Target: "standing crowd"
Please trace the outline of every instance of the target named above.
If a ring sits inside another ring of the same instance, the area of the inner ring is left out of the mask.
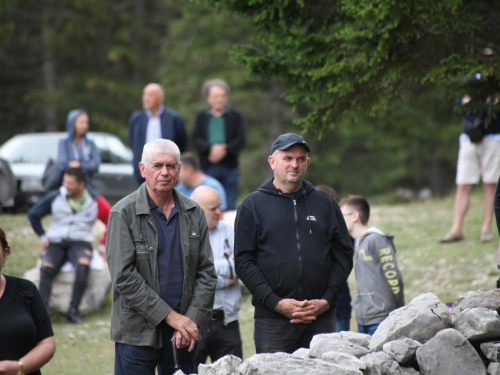
[[[107,259],[112,285],[111,339],[115,344],[114,374],[172,374],[179,369],[186,373],[196,373],[198,365],[228,355],[243,356],[239,319],[243,284],[251,294],[254,307],[254,340],[257,353],[292,352],[300,348],[308,348],[313,335],[350,329],[351,305],[355,312],[358,331],[372,335],[390,312],[404,305],[404,282],[397,260],[394,236],[370,225],[370,205],[365,197],[353,195],[340,199],[332,187],[315,186],[305,179],[312,150],[303,137],[293,133],[280,134],[272,144],[267,160],[274,176],[237,204],[239,155],[247,143],[243,115],[229,105],[230,87],[219,79],[206,82],[202,90],[207,106],[196,114],[191,139],[196,154],[187,152],[188,136],[184,121],[178,112],[164,106],[163,87],[153,82],[143,89],[143,109],[133,113],[129,121],[129,137],[138,189],[112,206],[92,186],[92,178],[99,168],[100,158],[96,145],[86,137],[90,117],[82,110],[71,111],[67,120],[68,137],[60,142],[57,164],[63,173],[62,187],[50,192],[29,211],[29,219],[42,244],[42,257],[38,290],[28,281],[0,274],[0,323],[8,322],[9,330],[0,328],[0,374],[40,374],[40,369],[55,353],[55,342],[49,316],[52,285],[63,263],[68,260],[74,265],[75,280],[66,318],[68,323],[82,323],[79,307],[86,288],[93,251],[93,225],[99,218],[107,227],[101,243],[101,255]],[[0,265],[4,265],[11,252],[5,234],[0,227]],[[356,282],[356,294],[351,301],[347,280],[354,267]],[[224,212],[237,209],[234,227],[222,220]],[[498,223],[500,219],[500,193],[497,187],[494,207]],[[442,242],[461,240],[454,228]],[[50,230],[44,230],[41,219],[51,214]]]

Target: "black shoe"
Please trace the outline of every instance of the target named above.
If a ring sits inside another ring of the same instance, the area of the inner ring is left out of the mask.
[[[500,278],[499,278],[496,283],[497,290],[498,289],[500,289]]]
[[[82,324],[83,322],[83,320],[80,315],[77,309],[74,308],[70,308],[68,312],[66,317],[67,323],[74,324]]]

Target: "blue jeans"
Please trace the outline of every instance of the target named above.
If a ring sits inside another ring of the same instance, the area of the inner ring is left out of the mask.
[[[224,165],[218,164],[209,164],[207,168],[203,170],[204,173],[218,180],[222,185],[224,189],[226,194],[227,204],[227,210],[236,210],[236,204],[238,189],[239,173],[238,169],[230,169]]]
[[[254,340],[256,348],[256,353],[272,353],[281,352],[292,353],[300,348],[309,348],[310,343],[314,335],[324,333],[330,333],[334,332],[335,326],[335,314],[333,309],[319,316],[316,320],[309,324],[291,324],[287,318],[272,318],[256,317],[254,325]]]
[[[358,324],[358,332],[361,333],[367,334],[371,336],[373,336],[380,323],[372,325],[364,325]]]
[[[350,319],[337,319],[336,321],[336,325],[335,332],[348,331],[350,331]]]
[[[115,343],[115,364],[114,375],[135,375],[139,374],[150,375],[154,375],[156,367],[158,370],[158,375],[170,375],[175,373],[178,369],[175,368],[171,340],[173,333],[173,329],[164,322],[162,322],[162,331],[163,347],[159,349],[147,346],[137,346],[119,343]],[[197,349],[197,344],[194,350],[190,353],[185,349],[178,349],[180,369],[186,374],[197,373],[195,361]]]

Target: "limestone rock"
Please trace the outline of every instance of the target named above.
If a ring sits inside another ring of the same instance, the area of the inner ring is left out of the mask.
[[[212,364],[206,365],[201,363],[198,367],[198,374],[201,375],[238,375],[238,368],[242,361],[239,357],[232,355],[226,355],[218,360]]]
[[[435,333],[451,326],[451,317],[450,312],[446,306],[433,293],[424,293],[414,298],[408,305],[392,311],[386,319],[381,323],[370,341],[370,351],[380,351],[385,343],[406,337],[422,343],[434,336]]]
[[[500,363],[496,362],[490,362],[490,363],[487,368],[487,374],[490,375],[500,375]]]
[[[404,371],[399,364],[390,357],[390,356],[383,352],[375,352],[364,356],[359,359],[367,364],[367,369],[362,372],[366,375],[405,375]]]
[[[420,372],[425,375],[448,375],[463,374],[486,375],[486,369],[479,355],[469,342],[465,338],[462,334],[451,328],[439,332],[421,347],[417,349],[416,356],[420,368]]]
[[[360,360],[355,356],[347,353],[339,352],[328,352],[323,354],[322,359],[326,361],[341,365],[352,367],[357,369],[362,370],[366,369],[366,363]]]
[[[275,353],[273,354],[257,354],[247,359],[238,367],[239,375],[267,375],[271,374],[276,375],[329,375],[333,374],[340,375],[364,375],[361,371],[354,368],[338,365],[318,359],[308,359],[296,357],[286,353]]]
[[[403,374],[408,375],[420,375],[421,373],[413,368],[411,367],[401,367],[403,371]]]
[[[453,320],[452,327],[461,333],[467,339],[471,341],[485,339],[500,339],[500,318],[497,311],[488,309],[483,307],[479,308],[471,308],[460,311]]]
[[[87,286],[79,308],[81,314],[85,314],[92,311],[100,310],[104,305],[111,289],[111,279],[107,266],[99,267],[91,265]],[[66,268],[63,266],[62,271],[58,273],[54,279],[50,301],[50,308],[66,315],[68,310],[71,298],[75,276],[75,271],[63,271]],[[25,272],[24,277],[33,282],[38,288],[40,277],[40,259],[35,267]],[[100,257],[98,252],[94,250],[93,259],[93,263],[96,263],[96,257]]]
[[[500,341],[494,341],[496,342],[491,342],[481,343],[480,348],[483,353],[490,361],[495,362],[500,362]]]
[[[500,313],[500,289],[491,290],[491,291],[483,288],[475,292],[474,291],[470,291],[461,296],[456,303],[451,307],[451,312],[454,319],[458,314],[460,312],[468,308],[482,307],[487,308],[491,310],[495,310]]]
[[[343,331],[337,334],[341,337],[345,339],[346,339],[352,343],[366,348],[368,349],[369,347],[370,341],[372,337],[371,335],[355,332],[347,331]]]
[[[408,363],[414,359],[417,348],[423,346],[419,342],[408,338],[404,338],[399,340],[391,341],[383,345],[383,351],[400,364],[404,364]]]
[[[327,352],[338,351],[348,353],[353,355],[359,358],[364,355],[369,353],[369,350],[361,346],[352,343],[346,339],[340,337],[338,333],[334,333],[330,334],[319,334],[314,336],[310,344],[310,349],[309,356],[317,358],[322,358],[322,355]]]
[[[306,348],[300,348],[291,354],[294,356],[304,358],[309,358],[309,354],[310,350]]]

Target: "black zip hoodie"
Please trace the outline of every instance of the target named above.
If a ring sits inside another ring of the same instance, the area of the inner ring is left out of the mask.
[[[284,194],[273,185],[272,180],[268,180],[259,187],[257,191],[247,196],[238,208],[235,225],[235,253],[236,271],[239,277],[252,294],[252,302],[255,307],[255,317],[265,317],[286,318],[273,310],[280,299],[291,298],[298,300],[324,299],[328,301],[332,310],[353,266],[353,250],[351,240],[338,204],[325,192],[315,190],[311,183],[304,181],[300,190],[296,195]]]

